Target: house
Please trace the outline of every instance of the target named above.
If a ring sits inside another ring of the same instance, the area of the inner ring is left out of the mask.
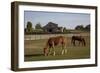
[[[51,33],[62,32],[62,27],[58,27],[58,24],[52,22],[48,22],[48,24],[46,24],[43,28],[44,31],[48,33]]]

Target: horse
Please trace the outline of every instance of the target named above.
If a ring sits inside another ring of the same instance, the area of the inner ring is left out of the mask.
[[[58,36],[54,37],[51,37],[47,40],[46,45],[44,48],[44,55],[46,56],[50,55],[52,49],[54,51],[52,52],[54,57],[56,53],[55,52],[55,47],[59,45],[63,47],[60,49],[62,49],[61,53],[62,55],[66,53],[67,52],[66,48],[67,44],[67,40],[66,37],[62,36]]]
[[[78,41],[79,42],[79,46],[81,42],[82,46],[85,46],[86,44],[85,39],[81,36],[72,36],[71,42],[75,47],[76,45],[75,41]]]

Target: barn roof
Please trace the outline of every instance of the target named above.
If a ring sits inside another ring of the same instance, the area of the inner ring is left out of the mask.
[[[58,24],[51,22],[47,22],[49,23],[45,25],[44,28],[58,28]]]

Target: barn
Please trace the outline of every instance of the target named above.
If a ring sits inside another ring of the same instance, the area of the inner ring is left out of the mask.
[[[44,31],[50,33],[63,32],[62,29],[62,27],[58,27],[58,24],[52,22],[48,22],[48,24],[46,24],[43,28]]]

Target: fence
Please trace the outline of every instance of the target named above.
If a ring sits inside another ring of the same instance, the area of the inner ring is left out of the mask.
[[[79,34],[39,34],[29,35],[25,35],[24,39],[25,37],[25,40],[36,40],[43,39],[47,39],[51,37],[60,36],[70,37],[74,35],[81,36],[79,35],[84,36],[89,36],[91,34],[87,33],[83,33]]]

